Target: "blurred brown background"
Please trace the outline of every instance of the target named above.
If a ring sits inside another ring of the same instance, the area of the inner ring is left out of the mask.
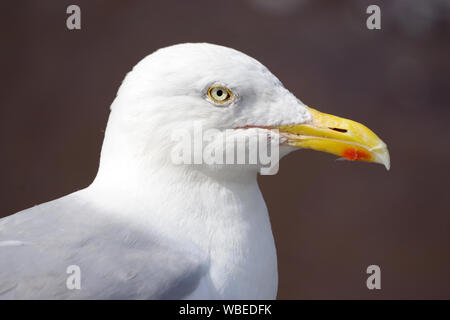
[[[140,59],[160,47],[182,42],[210,42],[232,47],[253,56],[267,66],[301,101],[322,111],[350,118],[368,125],[388,144],[393,168],[388,173],[382,166],[334,160],[333,156],[310,151],[299,151],[282,160],[279,175],[259,177],[259,181],[271,215],[279,259],[279,299],[335,298],[390,299],[434,298],[450,300],[450,107],[450,1],[393,1],[328,1],[286,0],[206,1],[49,1],[2,1],[0,27],[2,76],[0,80],[0,174],[0,216],[5,216],[34,205],[65,195],[88,185],[95,176],[109,107],[124,76]],[[82,31],[69,31],[66,27],[66,9],[69,4],[80,5],[82,13]],[[382,267],[381,290],[367,290],[366,285],[366,267],[372,264]],[[381,6],[382,30],[368,30],[366,9],[371,3]]]

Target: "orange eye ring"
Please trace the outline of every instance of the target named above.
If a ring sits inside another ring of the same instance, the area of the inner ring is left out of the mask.
[[[233,95],[231,91],[227,88],[222,86],[213,86],[208,89],[208,95],[211,100],[216,103],[222,104],[230,100]]]

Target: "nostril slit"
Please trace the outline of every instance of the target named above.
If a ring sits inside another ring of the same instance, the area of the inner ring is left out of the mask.
[[[347,129],[336,128],[332,128],[330,127],[329,129],[340,132],[345,133],[347,132]]]

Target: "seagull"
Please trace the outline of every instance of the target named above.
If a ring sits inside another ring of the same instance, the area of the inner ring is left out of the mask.
[[[216,139],[227,131],[234,137],[246,134],[279,137],[279,157],[299,149],[311,149],[330,153],[349,160],[381,163],[389,170],[390,162],[386,144],[374,133],[362,124],[320,112],[307,106],[298,99],[260,62],[237,50],[209,43],[183,43],[160,49],[141,60],[125,77],[111,106],[96,178],[88,187],[63,197],[16,213],[0,220],[0,299],[276,299],[278,282],[277,256],[267,208],[257,183],[257,176],[262,164],[174,163],[173,151],[180,142],[173,138],[173,131],[191,132],[196,124],[205,130],[214,129],[212,139]]]

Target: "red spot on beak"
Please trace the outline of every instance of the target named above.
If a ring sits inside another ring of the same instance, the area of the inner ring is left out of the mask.
[[[345,149],[342,155],[345,158],[351,160],[370,160],[371,158],[370,154],[362,150],[354,148],[349,148]]]

